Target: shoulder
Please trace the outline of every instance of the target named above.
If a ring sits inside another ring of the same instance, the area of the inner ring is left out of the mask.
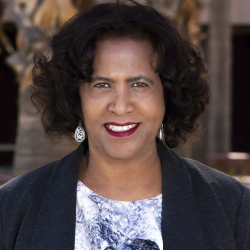
[[[58,162],[53,162],[23,175],[13,179],[8,182],[0,187],[0,249],[1,247],[1,242],[5,241],[7,243],[5,244],[12,243],[16,240],[15,236],[19,230],[22,225],[26,225],[26,229],[22,232],[25,232],[27,237],[29,237],[28,235],[36,218],[42,198],[46,189],[46,186],[52,172],[57,163]]]
[[[189,159],[182,159],[185,163],[186,168],[189,173],[194,191],[199,202],[202,200],[207,199],[206,202],[208,204],[210,200],[219,203],[223,208],[226,214],[230,214],[234,210],[236,214],[239,208],[243,203],[246,198],[250,201],[250,189],[240,182],[234,178],[226,174],[193,160]]]
[[[188,159],[183,159],[190,177],[197,203],[202,212],[202,216],[206,219],[208,214],[221,214],[221,216],[216,218],[220,221],[222,221],[222,217],[226,217],[234,235],[236,244],[239,249],[250,249],[250,226],[250,189],[232,177],[227,175],[226,174],[211,168],[196,161]],[[223,213],[219,213],[220,210]]]
[[[190,159],[182,158],[182,159],[185,163],[187,169],[193,181],[206,183],[215,189],[221,188],[228,189],[235,189],[241,193],[246,187],[246,186],[238,181],[234,178],[224,173],[212,168],[194,160]]]
[[[45,188],[48,179],[55,166],[57,165],[58,161],[55,161],[25,174],[17,177],[11,180],[0,187],[0,196],[1,206],[6,205],[10,199],[12,202],[17,201],[17,202],[26,197],[32,195],[35,190],[37,193]]]
[[[225,194],[227,193],[234,196],[242,196],[242,195],[244,191],[247,187],[234,178],[226,174],[203,164],[194,160],[184,158],[183,160],[185,163],[187,169],[194,185],[201,185],[201,188],[206,188],[210,187],[214,192],[218,193],[218,194],[222,192]]]
[[[0,187],[0,198],[1,204],[6,204],[6,200],[12,202],[16,200],[16,202],[24,199],[37,200],[41,197],[45,189],[49,182],[53,189],[56,186],[53,184],[57,178],[60,183],[68,176],[74,176],[75,172],[77,171],[77,167],[73,168],[72,166],[77,166],[80,162],[84,147],[81,144],[78,148],[58,161],[52,162],[46,165],[25,174],[11,180],[5,184]]]

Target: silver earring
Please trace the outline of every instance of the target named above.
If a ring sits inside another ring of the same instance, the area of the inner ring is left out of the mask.
[[[81,125],[81,120],[79,123],[79,126],[76,128],[74,138],[75,136],[75,140],[78,142],[83,142],[85,140],[86,136],[85,131]]]
[[[164,138],[164,133],[163,124],[161,124],[159,132],[159,136],[160,140],[163,140]]]

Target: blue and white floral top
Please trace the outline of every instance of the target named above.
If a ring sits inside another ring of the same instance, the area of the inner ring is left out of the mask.
[[[75,250],[110,250],[114,249],[121,250],[163,250],[163,244],[161,232],[162,202],[162,195],[147,199],[136,201],[117,201],[102,197],[88,188],[80,181],[78,181],[77,192],[76,217]]]

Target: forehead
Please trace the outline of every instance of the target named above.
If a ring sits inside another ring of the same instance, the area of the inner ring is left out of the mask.
[[[154,55],[152,46],[149,41],[144,41],[129,39],[106,39],[97,42],[96,54],[93,67],[95,71],[96,69],[111,67],[115,69],[120,68],[126,69],[134,67],[136,71],[141,68],[152,68],[151,65],[156,59]]]
[[[103,52],[106,51],[115,53],[126,50],[128,52],[129,50],[133,51],[132,50],[140,52],[145,52],[145,48],[150,54],[153,50],[152,46],[150,42],[146,40],[140,40],[127,38],[121,39],[123,38],[113,38],[109,39],[107,38],[105,39],[99,40],[97,43],[97,53]]]

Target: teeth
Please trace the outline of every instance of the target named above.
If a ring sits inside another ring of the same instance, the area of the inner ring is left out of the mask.
[[[134,125],[122,126],[107,125],[105,126],[107,127],[111,130],[117,132],[122,132],[127,131],[135,127],[137,124],[132,124]]]

